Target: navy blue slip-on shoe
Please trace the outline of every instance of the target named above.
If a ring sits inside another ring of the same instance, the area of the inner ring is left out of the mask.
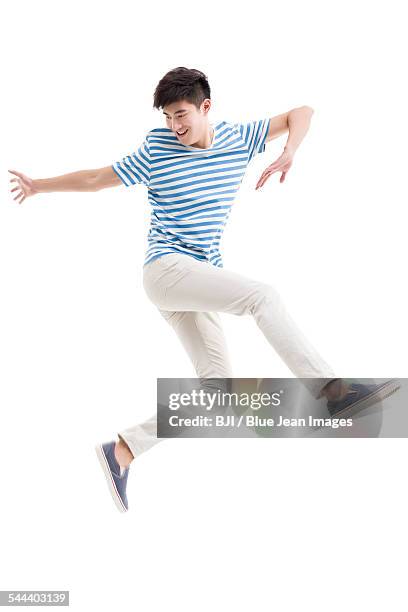
[[[396,379],[390,379],[384,383],[378,384],[370,384],[366,385],[357,383],[352,383],[347,393],[342,399],[334,401],[330,400],[326,403],[330,413],[331,417],[344,416],[350,416],[384,399],[396,391],[400,388],[400,382]]]
[[[116,441],[112,441],[97,446],[95,448],[99,461],[104,473],[110,492],[115,503],[120,512],[126,512],[128,509],[128,502],[126,493],[126,489],[129,469],[127,467],[121,476],[120,472],[120,467],[116,459],[114,452]]]

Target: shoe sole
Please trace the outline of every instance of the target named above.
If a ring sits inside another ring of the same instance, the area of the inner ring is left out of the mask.
[[[116,506],[121,513],[127,512],[128,509],[125,507],[120,496],[118,492],[114,481],[112,477],[111,471],[104,452],[102,446],[98,444],[95,449],[98,459],[103,471],[110,492],[113,500]]]
[[[346,416],[352,416],[358,412],[375,404],[380,401],[385,399],[398,390],[401,385],[399,380],[392,380],[384,383],[382,386],[363,398],[341,410],[330,415],[330,418],[336,418],[341,415],[342,419]]]

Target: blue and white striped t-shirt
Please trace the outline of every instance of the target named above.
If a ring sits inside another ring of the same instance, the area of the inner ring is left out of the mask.
[[[212,125],[214,132],[212,143],[209,148],[203,149],[182,144],[170,128],[157,128],[150,131],[139,148],[111,166],[127,187],[140,183],[148,187],[148,199],[151,205],[151,215],[147,249],[144,266],[163,255],[176,252],[189,255],[201,261],[207,261],[218,267],[223,267],[220,249],[220,241],[235,197],[242,181],[247,165],[256,154],[264,151],[269,125],[269,118],[242,123],[229,123],[223,120]]]

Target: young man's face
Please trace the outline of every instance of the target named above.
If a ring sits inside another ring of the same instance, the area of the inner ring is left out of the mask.
[[[199,109],[193,104],[184,100],[178,101],[168,105],[163,108],[167,127],[173,131],[180,142],[186,145],[192,146],[201,140],[208,129],[208,112],[211,106],[211,100],[206,98],[202,103]]]

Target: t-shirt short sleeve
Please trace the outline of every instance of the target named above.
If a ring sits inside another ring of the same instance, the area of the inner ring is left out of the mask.
[[[150,177],[150,160],[149,145],[146,138],[136,151],[127,155],[120,160],[113,163],[112,168],[127,187],[137,184],[149,185]]]
[[[264,152],[266,143],[265,142],[268,132],[270,118],[266,118],[264,119],[256,120],[238,124],[241,134],[241,136],[247,147],[249,154],[249,161],[258,153]]]

